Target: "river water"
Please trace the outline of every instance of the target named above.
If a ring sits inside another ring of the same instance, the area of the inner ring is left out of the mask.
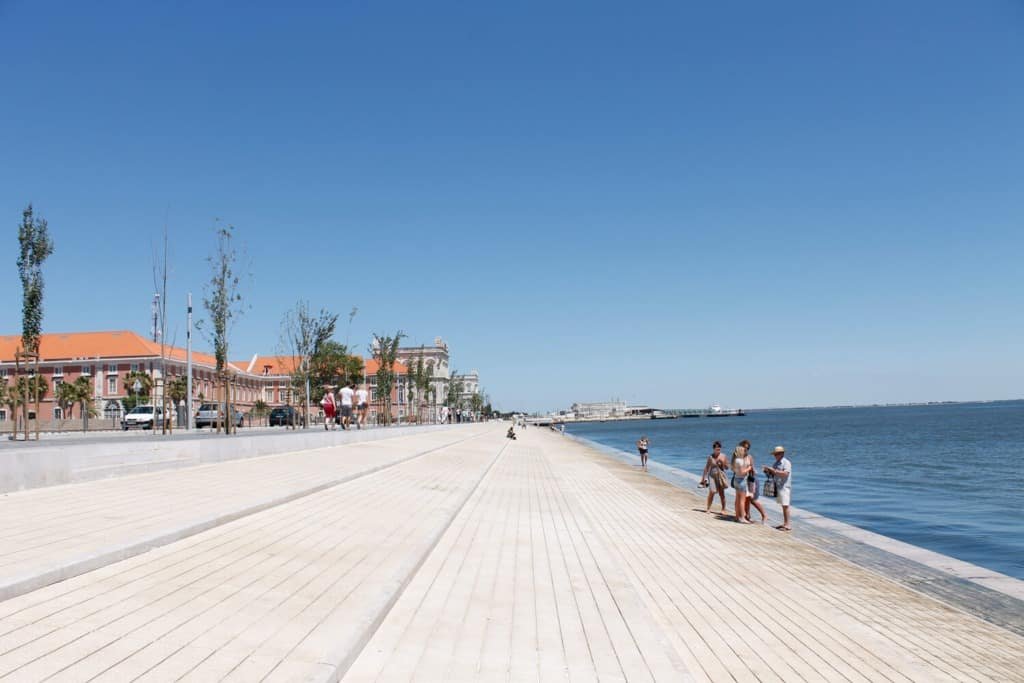
[[[568,424],[567,433],[635,454],[635,441],[644,433],[651,441],[651,459],[700,475],[712,442],[719,439],[727,456],[741,439],[750,439],[758,467],[773,462],[771,448],[783,444],[793,465],[793,505],[1024,580],[1024,401],[898,407],[864,407],[754,411],[743,417],[734,417]]]

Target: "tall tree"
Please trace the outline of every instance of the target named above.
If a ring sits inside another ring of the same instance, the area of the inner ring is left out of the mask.
[[[166,382],[165,387],[165,395],[175,410],[184,410],[182,403],[187,399],[187,377],[183,375],[179,375]],[[173,411],[168,411],[164,414],[171,415]],[[186,420],[190,417],[191,416],[186,416]]]
[[[282,319],[280,346],[284,354],[292,358],[292,385],[297,392],[306,397],[304,408],[307,427],[309,424],[309,408],[313,369],[313,359],[333,336],[339,315],[322,309],[316,315],[310,311],[308,302],[300,300],[293,309],[286,312]]]
[[[462,379],[458,377],[458,370],[452,372],[451,378],[448,384],[448,388],[446,398],[446,404],[452,409],[462,407],[462,395],[464,391],[464,383]]]
[[[382,402],[384,423],[388,426],[391,422],[391,393],[394,387],[396,375],[394,367],[401,339],[406,336],[400,329],[393,337],[374,334],[374,340],[370,350],[379,365],[376,375],[378,395]]]
[[[20,249],[17,264],[23,292],[22,309],[22,328],[21,347],[18,355],[27,354],[26,358],[34,359],[37,377],[38,376],[39,352],[43,314],[44,282],[42,272],[42,264],[53,252],[54,246],[48,232],[48,224],[45,219],[34,217],[32,204],[23,211],[23,219],[19,228],[18,237]],[[25,439],[28,440],[28,395],[22,395],[22,402],[25,430]],[[36,439],[39,439],[39,422],[38,418],[40,397],[38,393],[34,396],[36,407]],[[25,383],[21,386],[26,389],[30,388],[30,383]],[[37,388],[39,383],[33,383]]]
[[[197,326],[206,334],[213,346],[219,387],[218,403],[224,415],[231,415],[230,408],[227,404],[227,368],[229,344],[229,335],[234,323],[244,312],[243,298],[240,292],[241,278],[238,272],[238,255],[233,242],[234,226],[222,226],[218,224],[215,229],[216,241],[216,251],[207,260],[211,269],[211,277],[205,289],[203,303],[210,319],[199,321]],[[230,434],[233,420],[225,420],[225,434]]]

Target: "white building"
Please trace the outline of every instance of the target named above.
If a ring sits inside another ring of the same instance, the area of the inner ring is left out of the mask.
[[[422,345],[418,346],[400,347],[397,351],[397,360],[408,367],[415,368],[418,361],[421,357],[431,377],[431,385],[434,391],[432,405],[439,405],[443,403],[447,395],[450,378],[450,359],[448,346],[441,337],[436,337],[432,346]]]
[[[628,407],[625,401],[610,401],[608,402],[584,403],[575,403],[571,405],[571,410],[577,419],[607,419],[627,416],[629,412]]]
[[[472,397],[480,392],[480,387],[479,374],[477,370],[471,370],[469,373],[452,376],[452,381],[462,383],[462,391],[459,398],[460,402],[464,405],[468,405]]]

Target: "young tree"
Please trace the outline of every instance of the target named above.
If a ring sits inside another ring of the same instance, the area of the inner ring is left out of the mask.
[[[383,407],[384,424],[388,426],[391,422],[391,393],[394,387],[396,375],[394,367],[401,339],[406,336],[400,329],[392,336],[373,335],[375,340],[371,346],[371,352],[379,365],[376,375],[378,395],[382,401]]]
[[[309,309],[308,302],[300,300],[293,309],[286,312],[282,319],[280,345],[283,355],[291,356],[293,369],[291,375],[293,389],[305,398],[305,423],[309,425],[309,408],[313,369],[313,359],[334,334],[338,316],[323,309],[317,314],[312,314]]]
[[[253,417],[254,417],[261,421],[269,415],[270,408],[266,402],[261,399],[257,399],[253,404],[252,413]]]
[[[451,410],[461,407],[462,397],[464,390],[464,384],[463,380],[458,378],[458,371],[454,370],[448,384],[447,393],[445,401]]]
[[[233,244],[234,226],[221,226],[215,227],[216,251],[207,260],[211,268],[211,277],[205,289],[203,303],[209,318],[196,324],[208,337],[213,346],[219,385],[217,401],[225,416],[230,415],[226,394],[229,335],[234,323],[245,311],[240,291],[241,279],[237,271],[238,256]],[[230,434],[233,420],[226,420],[225,425],[225,434]],[[217,432],[221,428],[218,421]]]
[[[39,348],[43,315],[44,280],[42,274],[42,264],[53,252],[54,246],[48,232],[48,222],[41,218],[34,218],[32,205],[30,203],[23,212],[23,219],[19,229],[18,237],[20,249],[17,264],[23,292],[22,309],[22,330],[21,345],[16,355],[16,360],[21,356],[35,361],[35,375],[38,376],[39,356]],[[25,440],[28,440],[28,395],[23,395],[21,400],[24,418]],[[36,439],[39,439],[39,422],[38,418],[40,397],[37,393],[34,398],[36,407]],[[30,383],[26,382],[21,386],[26,389],[30,388]],[[38,381],[31,384],[38,387]]]

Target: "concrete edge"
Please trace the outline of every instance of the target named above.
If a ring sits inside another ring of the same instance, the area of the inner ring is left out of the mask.
[[[307,679],[319,683],[338,683],[356,661],[425,562],[434,551],[455,520],[490,473],[509,445],[507,440],[492,458],[486,469],[458,503],[436,533],[430,537],[427,547],[418,557],[411,558],[400,567],[398,584],[391,590],[384,591],[379,601],[380,608],[373,612],[374,616],[348,643],[340,644],[321,661],[316,663],[331,669],[323,674]]]
[[[116,545],[82,557],[0,584],[0,602],[19,596],[141,554],[245,517],[384,470],[480,436],[480,434],[473,434],[440,446],[417,452],[396,460],[309,487],[296,490],[288,494],[264,500],[243,508],[208,517],[164,532],[160,532],[122,545]]]

